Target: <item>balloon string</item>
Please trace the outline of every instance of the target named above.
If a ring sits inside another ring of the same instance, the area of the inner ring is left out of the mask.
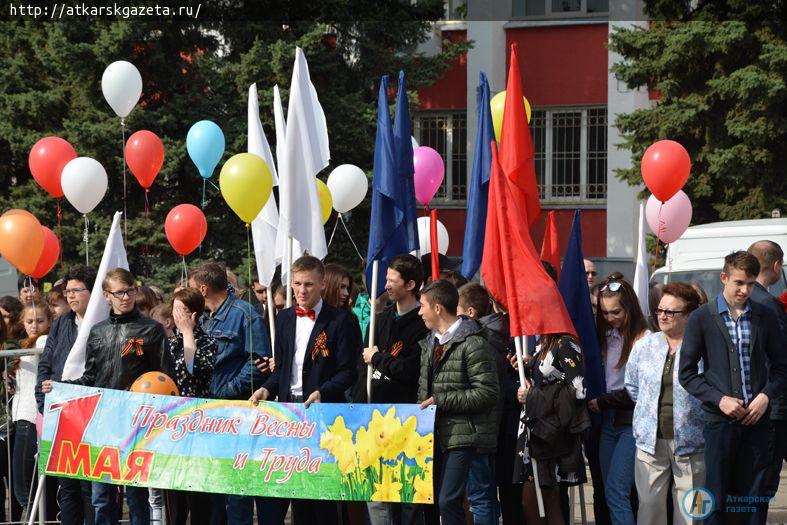
[[[85,226],[83,236],[83,240],[85,244],[85,248],[86,266],[89,266],[89,221],[86,214],[83,214]]]
[[[210,179],[206,179],[217,191],[221,191],[219,187],[211,180]]]
[[[58,234],[58,239],[60,246],[59,260],[59,264],[62,270],[63,262],[63,252],[62,245],[63,247],[62,238],[62,209],[61,204],[62,198],[57,198],[57,212]]]
[[[665,221],[663,220],[661,215],[664,204],[664,202],[661,202],[658,213],[658,223],[656,239],[655,248],[653,267],[653,272],[655,272],[657,268],[657,261],[659,254],[659,250],[660,238],[661,234],[665,231],[666,227]]]
[[[34,284],[32,276],[29,275],[25,277],[23,284],[28,290],[30,296],[33,297],[35,292]],[[36,307],[35,305],[36,301],[31,299],[31,303],[33,311],[33,317],[37,319]]]
[[[145,200],[145,218],[146,226],[150,225],[149,224],[149,188],[147,188],[146,187],[144,196]]]
[[[206,180],[207,179],[203,178],[202,198],[202,208],[203,212],[205,210],[206,196]]]
[[[185,259],[185,256],[182,256],[182,267],[181,284],[183,287],[187,287],[187,283],[188,277],[187,267]]]
[[[362,262],[364,258],[353,239],[345,222],[343,219],[342,214],[338,213],[338,218],[341,222],[356,252],[361,260]]]
[[[124,238],[128,243],[127,224],[127,195],[126,197],[127,185],[125,143],[125,119],[121,116],[120,123],[121,121],[122,143],[122,148],[123,161],[122,165],[123,171],[123,209],[124,231]]]
[[[341,218],[341,214],[339,212],[337,220],[335,222],[334,227],[327,245],[328,248],[330,248],[332,242],[338,226],[339,222]]]
[[[250,231],[250,224],[246,222],[247,252],[247,267],[249,295],[249,305],[252,305],[252,271],[251,254]],[[253,319],[250,310],[249,315],[249,344],[250,366],[250,384],[251,396],[254,392],[254,366],[253,347],[253,329],[252,325]]]

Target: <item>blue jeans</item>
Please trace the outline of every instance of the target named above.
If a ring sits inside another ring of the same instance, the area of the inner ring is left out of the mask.
[[[473,516],[474,525],[497,525],[499,521],[499,513],[495,470],[496,454],[478,454],[472,462],[467,483],[467,495],[470,505],[470,510]]]
[[[92,503],[95,513],[95,525],[116,525],[120,517],[120,510],[118,506],[118,486],[99,482],[92,482]],[[129,508],[129,521],[131,525],[150,525],[150,510],[148,488],[128,486],[125,489],[127,504]]]
[[[466,525],[463,503],[463,499],[465,495],[468,479],[472,464],[478,455],[474,448],[461,448],[449,450],[443,454],[439,487],[438,503],[442,525]]]
[[[631,493],[634,486],[634,463],[636,448],[631,426],[617,426],[613,424],[614,410],[609,410],[604,413],[600,442],[600,449],[599,454],[607,504],[610,514],[611,524],[616,525],[636,525],[631,500]]]

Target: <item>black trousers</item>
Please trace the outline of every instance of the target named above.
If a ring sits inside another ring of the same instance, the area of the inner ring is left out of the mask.
[[[593,506],[595,521],[596,525],[611,525],[608,506],[607,506],[599,456],[599,449],[601,429],[601,417],[591,413],[591,420],[592,424],[587,438],[583,446],[584,451],[588,462],[593,489]]]
[[[728,519],[732,519],[740,523],[764,525],[766,523],[768,504],[762,501],[767,498],[766,489],[767,485],[766,480],[769,463],[770,421],[764,417],[757,424],[750,426],[742,426],[739,422],[713,421],[706,422],[703,432],[705,447],[706,488],[710,491],[714,499],[713,511],[705,520],[706,525],[721,525]]]
[[[92,491],[92,486],[90,481],[68,478],[56,478],[59,484],[57,496],[58,502],[60,509],[60,520],[63,525],[93,525],[94,521],[94,512],[91,499]],[[48,516],[48,519],[54,519],[54,516]]]
[[[766,476],[766,485],[765,492],[770,496],[774,496],[778,490],[783,462],[787,454],[787,421],[777,420],[772,420],[769,444],[769,461],[768,472]]]
[[[166,510],[167,522],[172,525],[185,525],[189,523],[192,525],[209,525],[211,514],[212,501],[211,494],[196,492],[168,490],[164,492]]]

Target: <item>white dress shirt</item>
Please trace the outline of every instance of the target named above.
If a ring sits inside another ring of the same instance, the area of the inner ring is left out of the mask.
[[[294,396],[303,396],[303,366],[306,356],[308,343],[315,324],[315,322],[320,313],[323,303],[322,298],[314,308],[315,314],[315,320],[311,320],[308,316],[298,317],[296,314],[295,347],[295,351],[291,373],[291,382],[290,394]]]
[[[435,336],[438,340],[438,344],[443,345],[450,341],[453,337],[455,333],[462,321],[462,318],[460,317],[448,328],[444,334],[440,334],[435,330]]]

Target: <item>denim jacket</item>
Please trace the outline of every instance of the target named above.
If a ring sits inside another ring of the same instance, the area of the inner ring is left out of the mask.
[[[630,396],[636,403],[633,415],[633,431],[637,448],[654,455],[657,436],[658,414],[663,372],[669,348],[665,335],[661,331],[647,335],[635,343],[626,366],[625,377],[625,386]],[[673,408],[675,455],[687,455],[703,449],[704,445],[702,434],[704,419],[700,401],[688,393],[679,383],[678,376],[680,353],[678,348],[675,357],[675,364],[673,368]]]
[[[268,357],[272,355],[268,336],[261,316],[250,304],[230,294],[225,301],[212,316],[205,315],[202,320],[202,329],[216,340],[217,351],[210,392],[215,399],[247,399],[255,389],[262,385],[264,377],[253,364],[254,359],[261,357]],[[254,347],[250,355],[249,342]],[[251,323],[251,335],[249,329]]]

